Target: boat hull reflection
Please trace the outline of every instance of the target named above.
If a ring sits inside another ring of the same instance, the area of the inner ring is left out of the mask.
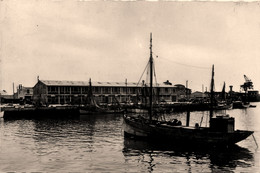
[[[126,158],[131,157],[141,156],[148,155],[151,157],[159,157],[157,156],[171,158],[174,160],[182,158],[186,158],[188,164],[188,161],[191,161],[190,158],[196,158],[194,162],[198,163],[198,160],[210,161],[211,167],[213,170],[215,166],[220,167],[224,167],[233,168],[241,166],[244,167],[249,167],[253,165],[249,165],[253,159],[253,155],[248,149],[240,147],[241,146],[235,145],[228,147],[210,147],[191,145],[192,146],[178,145],[179,144],[174,145],[166,143],[159,141],[155,143],[151,143],[147,141],[141,140],[136,140],[125,136],[124,141],[124,147],[122,151]],[[152,166],[157,163],[151,163]],[[155,159],[150,159],[153,160]]]

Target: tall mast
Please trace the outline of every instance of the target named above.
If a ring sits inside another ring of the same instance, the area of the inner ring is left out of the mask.
[[[125,79],[126,91],[126,103],[128,103],[128,92],[127,89],[128,91],[127,84],[127,79]]]
[[[222,90],[222,100],[226,101],[226,97],[225,88],[225,82],[224,82]]]
[[[88,100],[86,100],[90,103],[87,103],[92,105],[93,101],[93,93],[92,88],[91,77],[89,80],[89,84],[88,95],[87,96]]]
[[[152,101],[153,95],[152,97],[153,91],[152,93],[153,89],[152,91],[153,87],[153,64],[152,49],[152,33],[150,33],[150,61],[149,59],[150,65],[150,92],[149,96],[150,110],[149,109],[150,114],[149,115],[150,121],[152,121],[152,105],[153,107],[152,103]]]
[[[212,67],[212,75],[210,93],[210,118],[214,117],[213,116],[213,107],[214,93],[214,64]]]

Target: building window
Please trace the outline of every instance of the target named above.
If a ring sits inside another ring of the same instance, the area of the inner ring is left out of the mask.
[[[48,87],[48,92],[52,91],[51,90],[51,87]]]
[[[104,94],[108,94],[108,88],[106,87],[105,86],[103,92],[104,90]]]
[[[60,87],[60,93],[64,93],[64,87]]]

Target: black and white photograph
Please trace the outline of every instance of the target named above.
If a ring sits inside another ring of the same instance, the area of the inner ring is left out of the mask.
[[[66,172],[155,172],[188,172],[192,173],[211,172],[260,172],[260,45],[260,1],[169,1],[153,0],[139,1],[125,0],[121,1],[77,0],[30,0],[26,1],[12,0],[0,0],[0,172],[51,172],[55,173]]]

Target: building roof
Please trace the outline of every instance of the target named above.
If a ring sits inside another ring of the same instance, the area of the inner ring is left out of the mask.
[[[26,87],[22,86],[23,89],[33,89],[33,87]]]
[[[89,82],[83,81],[63,81],[47,80],[40,80],[41,82],[48,86],[88,86],[89,84]]]
[[[173,86],[180,87],[186,87],[184,85],[180,84],[176,84]]]
[[[0,95],[9,95],[6,90],[0,90]]]
[[[48,86],[89,86],[89,81],[64,81],[46,80],[39,80],[43,83]],[[126,86],[125,82],[91,82],[92,86],[102,86],[107,87],[105,86],[122,87],[126,87]],[[135,82],[128,82],[127,85],[127,87],[137,87],[137,83]],[[159,83],[161,84],[157,84],[157,86],[162,87],[171,87],[175,88],[177,86],[167,85],[163,83]],[[143,84],[139,83],[138,85],[139,87]],[[147,84],[148,86],[150,85],[148,84]]]

